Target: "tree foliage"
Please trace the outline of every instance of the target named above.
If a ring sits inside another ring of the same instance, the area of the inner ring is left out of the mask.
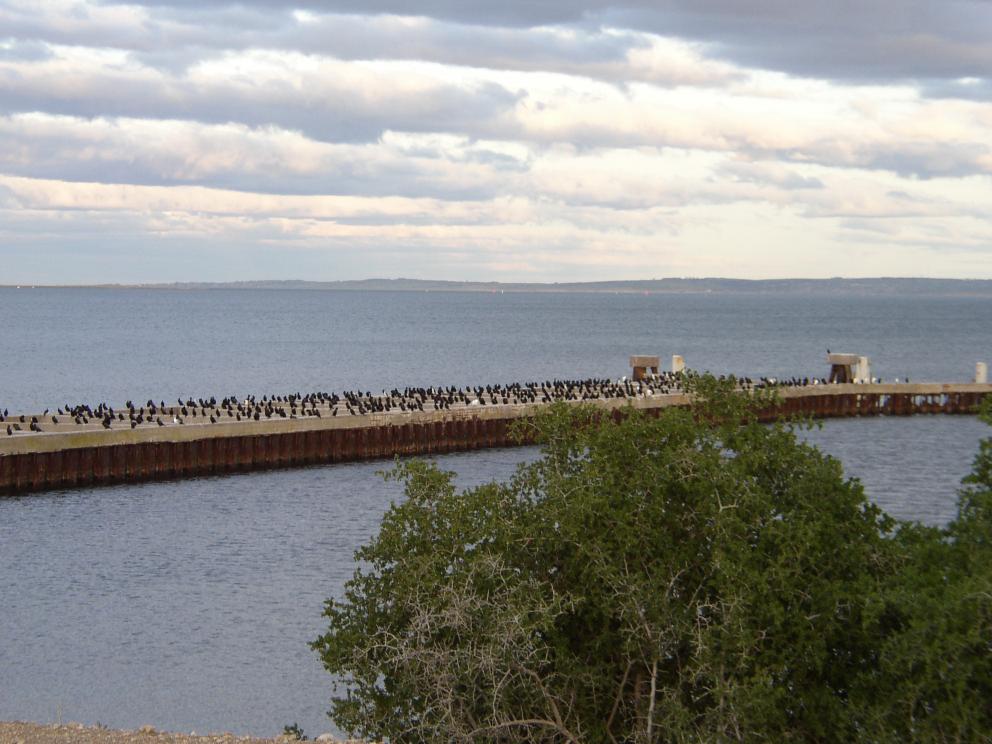
[[[418,459],[397,464],[388,476],[404,482],[406,499],[386,512],[379,534],[356,554],[359,564],[341,599],[326,602],[327,632],[312,644],[339,682],[331,713],[339,726],[356,734],[395,741],[526,742],[594,742],[979,740],[992,732],[990,553],[992,549],[992,452],[986,441],[962,496],[959,517],[945,531],[894,521],[865,499],[861,484],[844,477],[840,463],[799,440],[791,424],[759,425],[754,412],[769,402],[733,393],[731,381],[695,380],[696,408],[664,410],[656,419],[629,410],[619,423],[601,421],[595,409],[555,405],[534,422],[542,445],[541,459],[520,467],[514,478],[457,493],[450,474]]]

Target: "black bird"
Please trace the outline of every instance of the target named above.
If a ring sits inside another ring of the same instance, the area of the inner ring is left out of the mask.
[[[36,432],[42,432],[42,430],[38,424],[34,421],[32,421],[30,425],[30,430]]]
[[[158,417],[157,419],[157,423],[159,427],[165,426],[164,422],[162,421],[161,417]]]
[[[13,435],[13,431],[10,425],[9,424],[6,428],[6,429],[8,436],[12,436]]]
[[[53,424],[57,425],[59,422],[57,417],[56,416],[52,416],[51,419]]]

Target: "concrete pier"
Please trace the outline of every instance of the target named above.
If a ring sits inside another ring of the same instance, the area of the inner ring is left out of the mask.
[[[82,429],[71,424],[47,427],[42,433],[26,432],[0,438],[0,493],[13,493],[281,467],[393,457],[397,455],[425,455],[528,443],[510,436],[513,422],[531,417],[543,403],[497,405],[467,405],[441,411],[401,411],[330,417],[280,418],[162,426],[153,425],[107,430],[95,424]],[[817,418],[890,415],[973,413],[984,397],[992,393],[991,384],[830,384],[780,388],[780,405],[761,414],[764,421],[798,414]],[[687,395],[677,393],[588,401],[610,415],[621,416],[628,405],[655,415],[667,407],[692,405]]]

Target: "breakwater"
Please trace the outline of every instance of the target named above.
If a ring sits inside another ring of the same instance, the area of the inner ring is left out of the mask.
[[[438,410],[395,409],[342,416],[317,416],[232,420],[223,418],[178,426],[148,425],[132,428],[90,428],[20,433],[0,439],[0,493],[13,493],[272,468],[451,452],[528,443],[510,433],[514,422],[531,417],[545,402],[498,403],[487,405],[460,405]],[[765,420],[796,415],[818,418],[972,413],[984,397],[992,392],[992,385],[980,383],[892,383],[888,384],[837,384],[782,387],[778,406],[761,413]],[[654,414],[670,406],[691,406],[689,396],[679,392],[646,392],[634,396],[580,401],[600,407],[607,414],[620,416],[628,405]]]

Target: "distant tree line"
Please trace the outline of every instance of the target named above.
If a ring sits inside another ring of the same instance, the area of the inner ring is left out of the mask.
[[[840,463],[798,438],[795,423],[759,424],[755,416],[769,394],[735,394],[730,383],[704,377],[694,383],[699,403],[692,411],[672,408],[653,418],[631,411],[619,424],[602,421],[594,410],[557,405],[534,421],[542,444],[541,459],[520,467],[512,479],[457,492],[450,474],[420,460],[398,463],[389,475],[405,485],[405,500],[389,509],[377,536],[357,552],[358,566],[342,597],[326,603],[327,631],[312,644],[338,682],[330,713],[339,726],[359,735],[396,742],[705,742],[733,741],[972,742],[992,739],[992,443],[985,439],[960,492],[956,518],[942,529],[894,519],[867,500],[860,482],[844,477]],[[992,407],[981,413],[992,424]]]

